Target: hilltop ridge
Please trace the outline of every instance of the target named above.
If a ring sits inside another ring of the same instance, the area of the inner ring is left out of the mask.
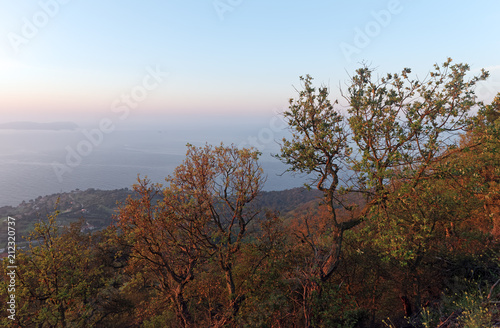
[[[86,190],[77,189],[72,191],[42,196],[23,202],[17,206],[6,206],[0,207],[0,218],[11,216],[16,218],[16,226],[20,236],[26,236],[33,228],[35,223],[48,214],[53,213],[56,208],[59,212],[58,221],[61,226],[66,226],[81,219],[85,221],[90,230],[100,230],[111,224],[113,215],[117,213],[120,204],[124,203],[129,196],[133,198],[135,194],[133,190],[126,188],[111,190],[102,190],[90,188]],[[316,206],[322,194],[316,190],[307,190],[304,186],[280,191],[262,191],[255,201],[255,206],[264,210],[274,211],[286,216],[297,208],[301,207]],[[0,225],[0,234],[6,229],[6,225]]]

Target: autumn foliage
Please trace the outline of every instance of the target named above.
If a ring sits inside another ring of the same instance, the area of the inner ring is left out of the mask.
[[[320,197],[297,209],[291,204],[279,204],[280,209],[294,208],[281,214],[258,198],[266,179],[259,163],[259,152],[253,149],[239,149],[234,146],[188,146],[185,160],[161,185],[144,178],[134,185],[135,195],[122,204],[111,227],[89,235],[78,224],[63,228],[56,225],[57,212],[35,226],[30,249],[19,251],[19,311],[16,323],[1,317],[3,326],[31,327],[491,327],[499,322],[500,160],[500,95],[489,105],[477,101],[473,88],[488,77],[487,71],[469,78],[469,66],[448,61],[433,68],[425,80],[413,79],[410,68],[377,79],[369,66],[360,68],[342,93],[347,108],[330,101],[327,87],[314,88],[312,76],[302,77],[302,88],[283,115],[291,130],[276,157],[288,165],[289,171],[310,176],[309,188],[318,190]],[[6,298],[6,280],[0,282],[0,294]]]

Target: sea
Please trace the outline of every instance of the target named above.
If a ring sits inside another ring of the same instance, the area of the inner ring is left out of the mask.
[[[226,145],[253,146],[262,152],[260,162],[267,178],[264,190],[282,190],[302,186],[306,180],[304,176],[294,176],[285,172],[287,167],[271,155],[279,152],[279,143],[284,133],[276,125],[266,123],[241,126],[204,128],[199,126],[160,128],[117,129],[108,133],[99,133],[95,127],[56,131],[32,130],[0,130],[0,206],[16,206],[23,202],[42,196],[79,189],[84,190],[91,188],[106,190],[125,188],[131,188],[138,178],[146,177],[152,181],[162,183],[185,158],[187,142],[196,146],[208,144],[218,145],[222,142]]]

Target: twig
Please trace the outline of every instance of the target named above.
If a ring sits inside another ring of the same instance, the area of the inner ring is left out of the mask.
[[[444,325],[448,322],[455,313],[454,311],[445,321],[440,324],[437,328],[441,328],[445,327]]]
[[[489,300],[495,287],[496,287],[499,282],[500,284],[500,279],[496,281],[491,288],[489,293],[487,297],[488,301]]]

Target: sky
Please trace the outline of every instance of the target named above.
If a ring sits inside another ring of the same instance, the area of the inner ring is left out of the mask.
[[[297,95],[294,88],[300,88],[299,76],[309,74],[315,78],[315,83],[330,86],[333,98],[339,96],[338,90],[362,63],[375,67],[378,73],[397,72],[408,66],[422,78],[436,63],[442,63],[449,57],[469,64],[474,74],[484,67],[491,72],[491,79],[478,88],[477,94],[487,102],[500,90],[500,46],[499,1],[423,1],[400,0],[367,1],[201,0],[99,1],[95,0],[0,0],[0,122],[24,120],[44,122],[53,121],[84,121],[96,125],[101,119],[121,120],[129,122],[159,122],[177,117],[187,118],[196,125],[206,124],[209,118],[213,120],[233,117],[243,124],[250,118],[272,116],[287,109],[288,99]]]

